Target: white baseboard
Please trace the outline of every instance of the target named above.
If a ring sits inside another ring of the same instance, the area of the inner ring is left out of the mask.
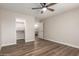
[[[12,45],[15,45],[17,43],[12,43],[8,44],[2,44],[1,47]]]
[[[34,41],[36,40],[25,40],[26,44],[28,42]]]
[[[50,39],[44,39],[50,41],[51,41],[62,44],[69,46],[76,48],[78,48],[79,50],[79,46],[74,45],[67,43],[57,41]]]

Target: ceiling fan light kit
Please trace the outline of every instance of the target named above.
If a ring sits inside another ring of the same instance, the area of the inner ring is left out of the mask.
[[[45,12],[47,9],[45,6],[44,8],[41,9]]]
[[[53,13],[54,9],[50,8],[47,8],[54,5],[57,3],[49,3],[51,4],[44,3],[40,3],[41,7],[35,8],[31,8],[34,9],[32,10],[41,9],[41,14],[47,10],[52,11]]]

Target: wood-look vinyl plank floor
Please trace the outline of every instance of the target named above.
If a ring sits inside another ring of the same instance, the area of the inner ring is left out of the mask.
[[[79,56],[79,49],[68,46],[54,42],[53,42],[46,40],[41,39],[37,39],[34,41],[22,44],[18,44],[4,47],[1,49],[0,54],[2,56]]]

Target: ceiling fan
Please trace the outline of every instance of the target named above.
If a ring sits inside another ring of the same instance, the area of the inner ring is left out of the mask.
[[[33,8],[32,7],[33,10],[40,9],[41,9],[41,14],[45,12],[47,10],[52,11],[53,13],[54,9],[50,8],[49,7],[56,4],[57,3],[49,3],[51,4],[44,3],[40,3],[41,7]]]

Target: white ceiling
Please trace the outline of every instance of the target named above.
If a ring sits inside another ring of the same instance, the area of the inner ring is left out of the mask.
[[[21,13],[26,14],[34,15],[37,19],[44,19],[53,15],[56,15],[63,12],[73,9],[79,7],[79,3],[59,3],[55,5],[50,7],[51,8],[55,9],[55,11],[53,12],[47,10],[45,13],[41,14],[40,11],[42,10],[32,10],[33,7],[38,7],[42,6],[38,3],[0,3],[0,10],[2,8],[7,10],[11,10],[12,11]]]

